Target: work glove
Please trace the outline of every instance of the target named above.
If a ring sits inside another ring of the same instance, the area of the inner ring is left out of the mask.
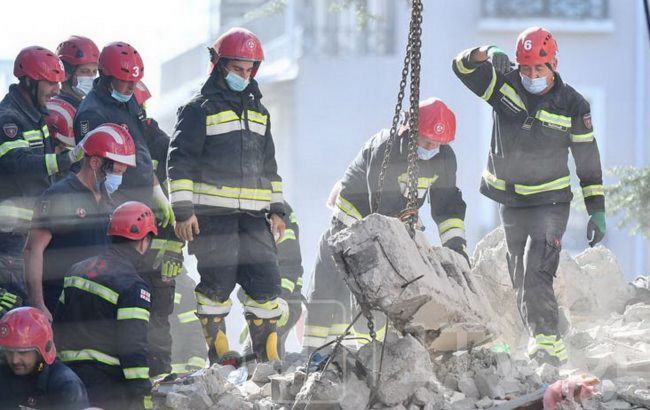
[[[155,185],[153,194],[154,202],[156,206],[157,216],[161,221],[159,224],[162,228],[166,228],[169,224],[174,225],[176,221],[172,207],[170,202],[164,193],[160,185]]]
[[[154,239],[152,246],[152,250],[156,250],[158,251],[154,259],[153,269],[160,269],[162,280],[168,282],[172,280],[181,273],[183,266],[183,256],[182,251],[184,243],[176,240]]]
[[[487,53],[491,60],[494,67],[496,71],[501,73],[506,74],[513,70],[514,65],[509,59],[508,55],[502,50],[495,46],[491,46],[487,49]]]
[[[1,317],[10,310],[14,308],[22,306],[22,298],[14,294],[9,292],[5,288],[0,288],[0,317]]]
[[[605,235],[606,231],[606,226],[605,211],[598,211],[593,213],[590,217],[587,227],[587,237],[590,247],[594,247],[597,243],[601,242]]]
[[[442,244],[446,247],[454,251],[462,256],[467,262],[469,267],[471,268],[471,264],[470,259],[467,252],[466,241],[464,238],[459,237],[455,237]]]

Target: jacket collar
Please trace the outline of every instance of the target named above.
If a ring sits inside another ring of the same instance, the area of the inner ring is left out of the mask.
[[[44,117],[43,113],[30,101],[26,99],[18,84],[12,84],[9,88],[9,97],[16,107],[18,107],[31,121],[40,125]]]

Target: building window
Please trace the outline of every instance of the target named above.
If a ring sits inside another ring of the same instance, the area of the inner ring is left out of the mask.
[[[394,39],[396,6],[396,0],[356,0],[352,2],[346,2],[339,0],[306,0],[301,2],[302,7],[301,11],[304,30],[304,50],[305,54],[337,56],[392,55],[395,49]]]
[[[539,18],[558,19],[579,20],[583,19],[598,20],[606,19],[609,17],[608,0],[482,0],[482,14],[484,18],[508,19],[519,18]]]

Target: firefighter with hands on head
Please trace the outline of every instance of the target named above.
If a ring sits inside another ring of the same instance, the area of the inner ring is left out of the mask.
[[[143,78],[144,66],[140,53],[129,44],[122,42],[113,42],[104,47],[99,56],[99,78],[95,80],[93,88],[79,106],[74,122],[75,137],[78,142],[89,132],[100,125],[109,122],[126,126],[134,141],[136,152],[137,167],[129,168],[123,175],[120,187],[112,196],[116,204],[131,201],[141,202],[154,209],[160,220],[160,225],[163,229],[174,224],[174,215],[170,204],[154,173],[152,157],[146,138],[145,113],[134,96],[137,84]],[[141,272],[152,289],[152,325],[150,329],[150,347],[152,376],[169,372],[171,368],[171,340],[168,317],[173,310],[174,285],[173,276],[179,274],[182,261],[182,243],[175,238],[171,229],[161,232],[161,236],[155,239],[152,254],[147,260],[151,260],[152,268]]]
[[[55,314],[54,329],[60,358],[73,369],[85,384],[91,405],[107,409],[136,409],[149,408],[151,404],[147,337],[151,304],[151,290],[140,274],[146,253],[157,231],[155,216],[148,206],[132,200],[121,205],[113,212],[107,231],[112,243],[107,250],[100,255],[75,264],[64,279],[64,288]]]
[[[545,28],[531,27],[520,33],[516,43],[517,69],[511,70],[508,56],[496,46],[484,46],[462,51],[452,63],[453,71],[468,88],[492,106],[494,122],[487,168],[483,174],[480,191],[485,195],[500,204],[500,214],[508,246],[507,261],[520,313],[532,336],[528,351],[531,358],[558,366],[567,360],[567,352],[558,327],[558,305],[553,289],[553,282],[559,262],[562,237],[566,229],[572,196],[568,163],[569,149],[573,156],[587,211],[590,216],[587,228],[587,238],[591,247],[601,241],[606,231],[604,194],[600,157],[593,129],[589,104],[581,94],[564,82],[557,71],[557,44],[553,35]]]
[[[22,307],[9,312],[0,321],[0,353],[4,358],[4,362],[0,366],[0,409],[35,408],[46,410],[81,410],[88,407],[88,400],[85,386],[76,374],[60,360],[56,358],[56,349],[54,342],[52,329],[49,322],[42,312],[32,307]]]
[[[23,275],[23,260],[22,253],[33,212],[34,201],[49,187],[57,173],[67,171],[73,163],[81,159],[82,151],[78,148],[70,150],[65,149],[55,154],[54,146],[45,123],[47,112],[46,106],[50,99],[58,93],[60,88],[59,82],[64,80],[63,65],[57,56],[47,49],[37,46],[31,46],[20,51],[14,63],[14,75],[19,79],[19,83],[10,85],[8,93],[0,103],[0,170],[3,176],[0,180],[0,287],[12,294],[24,299],[26,295]]]
[[[62,290],[64,274],[76,263],[101,253],[109,243],[106,233],[110,215],[114,208],[110,196],[119,186],[120,177],[129,167],[136,167],[135,148],[132,138],[126,129],[116,124],[104,124],[87,134],[80,144],[85,155],[78,173],[72,173],[46,190],[37,203],[30,233],[25,248],[25,273],[31,304],[43,311],[48,319],[52,321],[52,316]]]
[[[189,242],[189,252],[196,255],[201,282],[196,286],[197,310],[209,348],[210,363],[218,362],[229,349],[224,319],[231,309],[230,295],[237,283],[243,287],[245,294],[243,304],[254,351],[260,361],[278,360],[277,337],[277,322],[286,308],[286,303],[280,299],[280,280],[274,237],[279,240],[284,234],[282,180],[278,174],[269,113],[261,102],[261,94],[255,76],[263,59],[263,51],[259,39],[251,32],[242,28],[233,28],[220,36],[209,50],[211,59],[210,74],[197,96],[179,110],[168,158],[168,176],[171,199],[177,219],[175,230],[178,237]]]
[[[93,82],[97,75],[98,69],[99,49],[91,39],[81,36],[74,35],[58,45],[56,53],[63,63],[65,71],[65,80],[61,85],[61,90],[59,94],[56,98],[64,101],[72,105],[76,111],[82,99],[87,95],[93,87]]]
[[[369,139],[346,170],[344,175],[330,195],[334,203],[334,210],[330,227],[321,238],[314,271],[314,287],[307,309],[308,313],[302,352],[310,353],[328,341],[343,334],[351,319],[351,295],[341,274],[337,269],[331,252],[327,244],[332,235],[373,213],[372,207],[380,194],[381,200],[374,212],[383,215],[399,217],[407,207],[408,195],[408,154],[409,134],[407,117],[397,132],[395,144],[391,151],[381,194],[379,190],[379,178],[390,133],[387,129],[382,130]],[[458,253],[460,260],[469,264],[466,246],[464,222],[466,206],[456,182],[457,163],[455,153],[449,144],[454,140],[456,125],[454,114],[441,99],[431,98],[419,103],[419,121],[417,193],[420,208],[429,197],[432,219],[436,222],[442,244]]]

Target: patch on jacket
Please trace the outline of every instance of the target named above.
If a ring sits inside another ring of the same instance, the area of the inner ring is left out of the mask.
[[[592,128],[592,121],[591,114],[589,113],[585,114],[584,113],[583,120],[584,124],[586,128],[591,130]]]
[[[147,291],[143,289],[141,289],[140,296],[140,298],[148,302],[152,301],[151,300],[151,296],[150,292]]]
[[[87,120],[85,120],[80,122],[80,131],[82,135],[83,136],[88,133],[89,129],[89,121]]]
[[[18,126],[14,123],[7,123],[3,125],[3,131],[5,135],[6,136],[11,139],[17,138],[16,137],[18,133]]]

